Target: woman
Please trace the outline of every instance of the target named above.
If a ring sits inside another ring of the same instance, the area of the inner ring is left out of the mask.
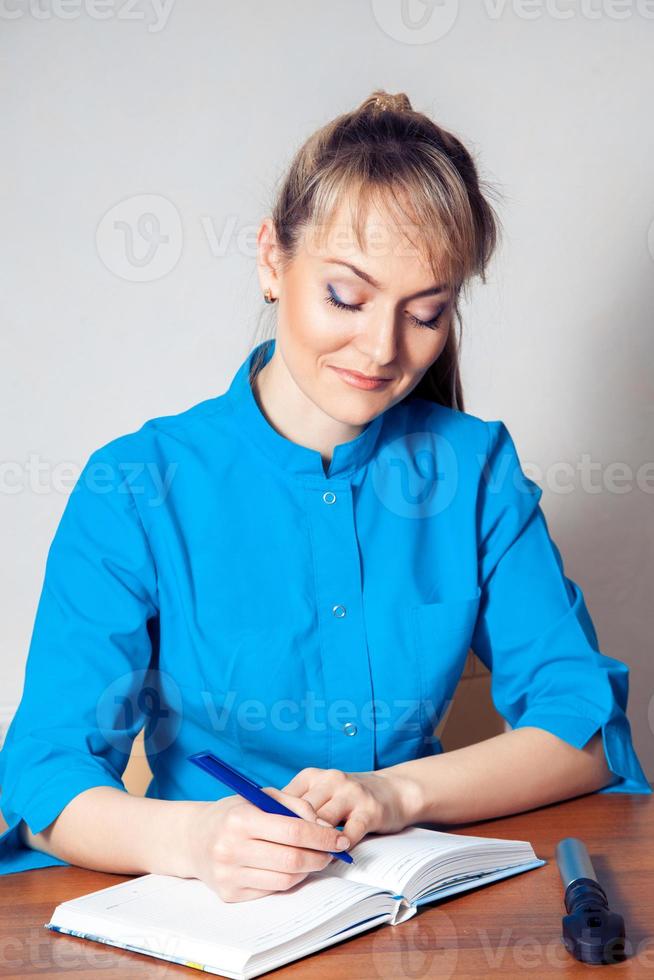
[[[507,426],[464,413],[453,324],[462,290],[474,275],[483,276],[497,239],[497,216],[482,193],[472,158],[457,139],[411,108],[407,96],[378,92],[313,135],[297,153],[258,238],[258,272],[265,300],[278,304],[277,336],[257,345],[238,368],[227,391],[175,415],[153,419],[90,454],[50,548],[29,654],[23,696],[0,757],[1,805],[9,828],[0,840],[2,872],[69,863],[119,873],[155,872],[202,878],[227,901],[245,900],[288,888],[328,863],[341,835],[351,847],[368,832],[393,832],[417,822],[457,823],[513,813],[586,792],[651,792],[632,745],[627,708],[628,667],[601,653],[582,593],[565,573],[539,503],[542,490],[524,475]],[[433,732],[453,695],[470,646],[492,672],[492,699],[513,730],[445,754]],[[207,748],[242,769],[306,820],[264,814],[188,762],[188,755]],[[143,799],[127,794],[121,780],[133,739],[142,726],[153,778]]]

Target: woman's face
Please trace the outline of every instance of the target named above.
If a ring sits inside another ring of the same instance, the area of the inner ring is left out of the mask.
[[[352,426],[362,426],[402,398],[414,388],[445,346],[452,317],[453,289],[440,277],[436,282],[428,265],[422,262],[415,248],[392,219],[371,207],[365,224],[364,251],[359,251],[349,217],[349,208],[342,204],[322,239],[312,230],[305,232],[293,262],[282,272],[275,263],[275,252],[265,245],[273,231],[268,218],[260,231],[260,274],[263,290],[269,285],[278,301],[277,350],[293,380],[310,401],[332,418]],[[355,382],[347,371],[384,379],[379,385]]]

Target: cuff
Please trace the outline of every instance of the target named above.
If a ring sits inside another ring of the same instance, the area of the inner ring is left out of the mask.
[[[513,728],[530,726],[542,728],[556,735],[576,748],[581,749],[597,731],[601,729],[604,751],[608,767],[618,778],[612,783],[598,790],[599,793],[627,792],[631,793],[650,794],[654,791],[643,770],[633,747],[629,723],[625,716],[604,720],[574,715],[544,713],[534,710],[525,713]]]
[[[95,767],[87,767],[58,774],[38,788],[20,812],[11,809],[11,800],[0,798],[0,808],[9,828],[0,836],[0,874],[56,865],[70,866],[68,862],[26,846],[21,840],[18,833],[19,823],[23,820],[33,834],[38,834],[52,822],[72,799],[85,790],[97,786],[111,786],[127,792],[123,783]]]

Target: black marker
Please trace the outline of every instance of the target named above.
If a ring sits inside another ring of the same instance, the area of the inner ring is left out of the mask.
[[[609,910],[606,894],[599,884],[586,848],[580,839],[569,837],[560,841],[556,848],[556,858],[565,891],[564,901],[568,915],[562,918],[562,936],[564,944],[570,953],[578,959],[586,963],[601,964],[620,962],[625,959],[625,930],[623,917]]]

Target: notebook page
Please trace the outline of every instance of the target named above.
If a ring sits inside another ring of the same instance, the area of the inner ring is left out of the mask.
[[[223,966],[240,964],[252,954],[304,935],[325,922],[342,918],[344,912],[375,892],[368,887],[355,882],[342,882],[332,877],[309,877],[292,888],[245,902],[226,903],[201,880],[150,874],[66,902],[57,907],[49,924],[67,926],[92,933],[145,949],[162,949],[166,954],[211,963],[220,955]]]
[[[527,842],[440,832],[417,827],[408,827],[394,834],[367,835],[349,851],[356,864],[350,865],[334,861],[329,867],[329,875],[343,879],[358,882],[391,890],[398,896],[406,894],[407,883],[421,870],[450,855],[453,865],[452,874],[456,873],[457,863],[461,862],[461,871],[469,870],[469,862],[464,862],[458,852],[467,845],[476,850],[483,847],[485,853],[491,852],[496,847],[505,853],[517,844],[521,847],[520,854],[533,855],[531,845]]]

